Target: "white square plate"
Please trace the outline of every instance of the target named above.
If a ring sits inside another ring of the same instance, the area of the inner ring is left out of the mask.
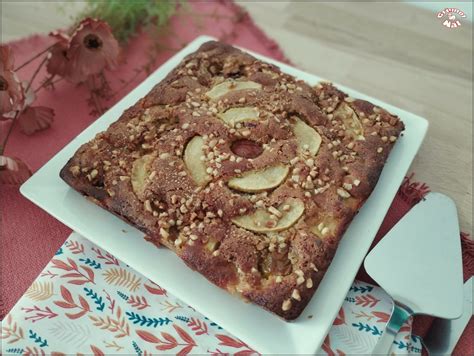
[[[375,190],[351,224],[340,244],[334,259],[315,295],[300,317],[295,322],[286,322],[256,306],[241,301],[210,283],[203,277],[190,269],[172,252],[164,248],[155,248],[143,239],[143,233],[132,227],[110,213],[93,204],[71,188],[59,178],[60,170],[79,147],[119,118],[122,112],[144,96],[174,68],[185,56],[197,50],[201,44],[214,38],[202,36],[195,40],[160,67],[141,84],[78,136],[29,179],[21,188],[21,193],[62,222],[116,256],[190,305],[262,353],[301,354],[313,354],[319,349],[331,325],[383,219],[404,177],[421,144],[428,127],[427,120],[345,87],[337,86],[353,97],[368,100],[387,109],[401,118],[407,127],[404,134],[397,142],[383,171]],[[282,71],[314,85],[322,79],[266,57],[252,53],[255,57],[279,66]]]

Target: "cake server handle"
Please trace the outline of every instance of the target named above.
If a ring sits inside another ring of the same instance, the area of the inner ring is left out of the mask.
[[[404,322],[413,314],[412,310],[408,307],[394,300],[394,306],[390,318],[382,335],[379,339],[372,352],[372,355],[388,355],[396,336]]]

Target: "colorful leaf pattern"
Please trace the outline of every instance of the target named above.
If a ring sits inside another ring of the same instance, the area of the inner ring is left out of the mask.
[[[105,280],[108,284],[117,286],[121,286],[126,288],[132,292],[135,292],[140,286],[141,282],[141,278],[137,277],[137,275],[133,272],[124,268],[112,268],[105,271],[103,274]]]
[[[90,308],[88,302],[80,294],[78,297],[79,304],[75,302],[71,293],[65,286],[61,286],[61,295],[63,299],[62,301],[54,301],[54,304],[62,308],[69,309],[79,309],[80,311],[76,313],[64,313],[68,318],[72,320],[80,318],[89,312],[90,312]]]
[[[90,267],[86,266],[78,266],[77,262],[72,259],[73,258],[68,257],[66,262],[59,259],[55,259],[51,260],[52,266],[54,268],[66,271],[67,273],[61,275],[61,278],[73,278],[69,280],[68,279],[68,283],[78,285],[82,285],[88,283],[95,284],[94,280],[95,276],[93,271]]]
[[[145,285],[146,290],[150,293],[156,295],[162,295],[167,296],[167,294],[166,290],[161,287],[157,284],[151,281],[149,281],[150,285],[146,284]]]
[[[116,310],[115,316],[109,316],[101,317],[92,315],[88,317],[93,321],[93,325],[103,330],[107,330],[114,333],[114,337],[118,338],[122,338],[130,335],[130,326],[123,315],[120,306]]]
[[[137,310],[142,310],[147,308],[150,307],[147,300],[144,296],[136,296],[132,295],[128,297],[127,302],[129,304],[133,307],[139,309]]]
[[[109,254],[74,232],[26,293],[14,309],[2,322],[2,354],[47,355],[61,356],[68,354],[102,355],[109,354],[135,354],[143,356],[162,353],[183,355],[192,354],[231,355],[260,355],[253,347],[228,333],[215,323],[171,295],[161,286],[147,279]],[[382,332],[389,317],[392,306],[390,299],[380,288],[356,281],[348,292],[345,303],[336,317],[333,326],[320,351],[324,354],[335,356],[358,353],[365,347],[368,354]],[[411,335],[411,319],[402,326],[402,331],[393,345],[392,352],[399,354],[421,354],[421,340]]]
[[[137,335],[145,341],[150,343],[157,344],[155,348],[160,351],[174,350],[177,355],[185,355],[189,354],[192,350],[197,345],[194,340],[187,332],[177,325],[173,325],[173,327],[179,336],[181,340],[179,341],[172,335],[166,332],[160,332],[162,339],[147,331],[143,330],[136,330]],[[175,350],[175,348],[180,348],[180,350]]]
[[[12,344],[17,342],[25,338],[24,335],[23,329],[20,327],[18,327],[17,323],[12,320],[12,317],[10,313],[5,319],[6,321],[6,326],[5,323],[2,326],[2,333],[0,338],[5,340],[8,344]]]
[[[64,245],[74,254],[84,254],[84,245],[78,242],[79,241],[69,240],[70,241],[66,244]]]
[[[44,309],[42,309],[36,305],[32,307],[25,307],[21,309],[27,314],[29,314],[29,316],[25,316],[25,320],[30,320],[34,323],[45,318],[50,319],[54,318],[58,316],[58,314],[52,311],[49,306],[45,306]]]
[[[53,295],[54,291],[53,282],[49,281],[36,281],[32,283],[32,284],[25,293],[25,296],[29,298],[34,301],[43,301],[48,299]]]

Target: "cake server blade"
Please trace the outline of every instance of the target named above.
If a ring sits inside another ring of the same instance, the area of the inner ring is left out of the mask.
[[[401,219],[374,248],[365,259],[364,265],[368,273],[394,300],[394,310],[385,330],[374,350],[374,354],[387,354],[399,329],[407,318],[414,314],[426,314],[448,319],[458,318],[462,314],[463,300],[463,289],[462,260],[459,227],[456,206],[450,198],[440,193],[430,193]]]

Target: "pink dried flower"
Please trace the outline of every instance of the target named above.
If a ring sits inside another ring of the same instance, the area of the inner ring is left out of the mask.
[[[84,82],[89,76],[100,73],[104,68],[112,69],[117,65],[119,54],[119,45],[107,23],[103,21],[88,18],[82,21],[77,28],[72,36],[67,54],[69,61],[69,68],[68,79],[74,82]]]
[[[11,157],[0,155],[0,184],[20,184],[27,180],[31,175],[31,171],[25,163],[19,159],[15,157]]]
[[[70,38],[68,35],[61,32],[51,32],[50,36],[55,38],[58,42],[51,48],[47,65],[47,70],[49,74],[65,77],[68,75],[70,68],[70,63],[67,54],[69,46]]]
[[[32,107],[31,105],[36,99],[36,95],[32,87],[28,88],[28,83],[25,81],[22,83],[25,96],[24,104],[20,113],[17,119],[23,133],[27,135],[31,135],[35,132],[40,131],[46,129],[50,127],[53,121],[55,114],[53,109],[47,107],[41,106]]]
[[[18,122],[21,128],[22,132],[27,135],[31,135],[35,132],[40,131],[46,129],[50,127],[54,119],[55,114],[53,109],[47,107],[41,106],[37,106],[35,107],[27,106],[18,117]]]
[[[22,105],[24,100],[24,96],[21,84],[13,70],[13,56],[9,47],[4,46],[0,46],[0,114],[2,115],[19,109]]]

